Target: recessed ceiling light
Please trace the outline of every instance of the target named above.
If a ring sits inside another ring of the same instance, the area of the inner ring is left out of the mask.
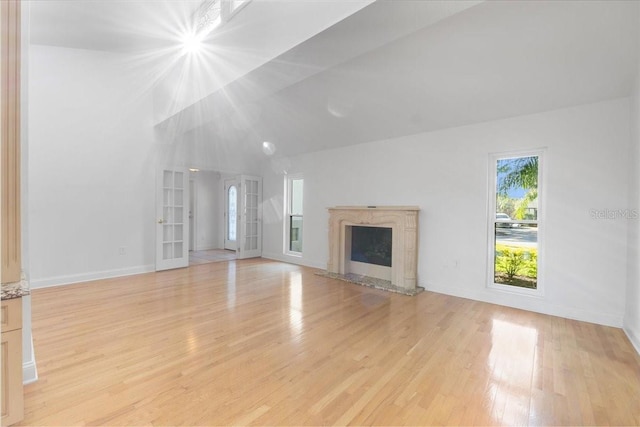
[[[189,168],[189,171],[194,172],[198,172],[201,170],[197,168]]]
[[[276,150],[276,148],[275,144],[272,143],[267,141],[264,141],[262,144],[262,150],[265,154],[269,156],[274,154]]]

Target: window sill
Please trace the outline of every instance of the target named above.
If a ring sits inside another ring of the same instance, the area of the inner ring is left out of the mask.
[[[487,287],[492,290],[498,291],[504,293],[531,297],[536,298],[543,298],[544,294],[540,286],[536,289],[525,288],[516,286],[494,283],[490,282]]]

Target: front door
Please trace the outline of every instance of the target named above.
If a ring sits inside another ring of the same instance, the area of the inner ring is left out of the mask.
[[[188,174],[185,169],[175,168],[166,168],[159,171],[157,182],[156,214],[156,271],[188,266],[189,230],[188,212],[189,190]]]
[[[235,251],[237,248],[238,220],[238,181],[234,179],[232,180],[225,180],[225,210],[224,214],[225,224],[225,229],[224,248]]]

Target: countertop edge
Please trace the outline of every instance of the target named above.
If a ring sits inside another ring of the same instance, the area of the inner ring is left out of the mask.
[[[13,299],[22,297],[30,294],[30,289],[29,284],[24,275],[23,275],[20,281],[11,283],[2,284],[1,287],[0,300],[6,300]]]

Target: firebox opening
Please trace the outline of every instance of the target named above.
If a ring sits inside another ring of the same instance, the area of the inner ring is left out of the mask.
[[[392,228],[383,227],[353,226],[351,232],[351,261],[373,264],[388,267],[392,267]]]

